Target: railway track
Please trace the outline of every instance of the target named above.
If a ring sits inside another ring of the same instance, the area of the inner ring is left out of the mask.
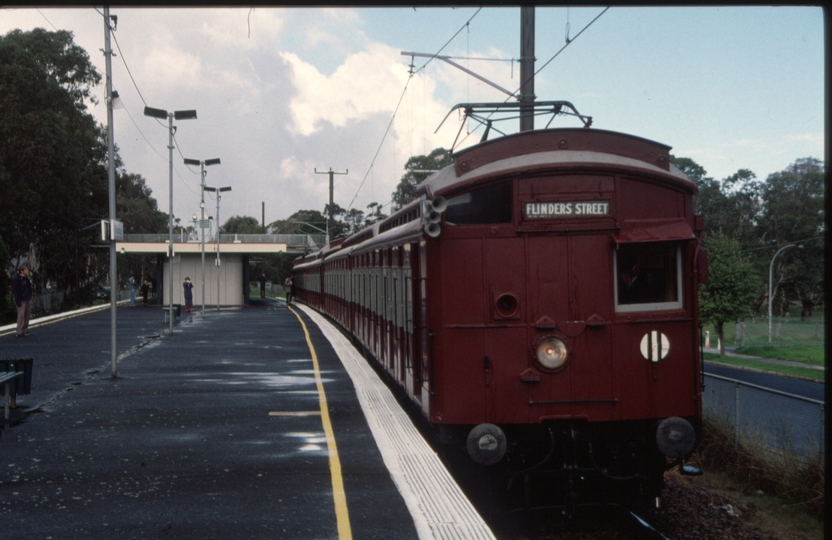
[[[662,508],[633,513],[620,508],[610,509],[583,509],[575,514],[572,519],[567,519],[557,511],[537,511],[523,515],[519,513],[490,520],[495,536],[501,540],[593,540],[602,538],[608,540],[771,540],[775,537],[765,535],[753,526],[753,511],[733,507],[722,500],[715,500],[708,494],[677,482],[671,477],[668,481],[663,500]]]

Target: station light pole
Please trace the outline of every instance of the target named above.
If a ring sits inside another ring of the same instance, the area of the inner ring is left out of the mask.
[[[194,119],[198,118],[195,110],[189,110],[169,112],[165,110],[153,108],[145,106],[144,115],[159,119],[168,119],[169,145],[168,144],[169,153],[169,242],[168,249],[169,271],[169,316],[170,320],[169,335],[173,335],[173,322],[174,318],[173,305],[173,262],[174,250],[173,227],[173,147],[173,136],[175,132],[175,128],[173,125],[173,119],[179,120]]]
[[[231,191],[232,187],[224,187],[216,188],[204,186],[203,190],[217,193],[217,219],[216,254],[217,288],[217,310],[220,310],[220,225],[221,223],[219,214],[219,210],[221,197],[220,193],[224,192]]]
[[[207,174],[204,167],[221,163],[219,158],[215,158],[207,160],[195,160],[185,158],[184,163],[188,165],[200,165],[201,177],[201,197],[200,208],[201,213],[199,229],[201,248],[201,264],[202,268],[201,289],[201,314],[204,319],[205,313],[205,251],[204,234],[205,216],[204,207],[205,177]]]
[[[769,277],[769,291],[768,314],[768,343],[772,343],[772,310],[774,294],[773,287],[773,266],[776,258],[784,251],[793,247],[803,248],[803,244],[788,244],[777,251],[770,262]]]

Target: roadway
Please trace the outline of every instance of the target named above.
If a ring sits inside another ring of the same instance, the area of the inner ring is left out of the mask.
[[[709,361],[705,361],[705,373],[738,380],[752,384],[811,399],[825,401],[825,383],[768,373],[756,370],[733,367]]]

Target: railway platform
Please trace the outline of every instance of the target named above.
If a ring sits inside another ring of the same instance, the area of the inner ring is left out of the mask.
[[[17,406],[0,436],[0,528],[3,539],[46,538],[135,539],[154,538],[339,539],[494,538],[490,531],[376,375],[340,333],[314,312],[272,300],[256,300],[246,307],[182,314],[170,336],[161,307],[118,307],[118,376],[112,377],[109,309],[79,312],[48,320],[32,320],[29,337],[16,338],[12,327],[0,327],[0,358],[34,358],[31,394],[17,397]]]

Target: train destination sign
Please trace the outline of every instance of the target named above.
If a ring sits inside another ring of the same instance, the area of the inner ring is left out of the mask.
[[[591,201],[570,201],[548,202],[529,202],[524,204],[524,210],[525,218],[529,219],[538,218],[594,216],[610,215],[610,200],[593,200]]]

